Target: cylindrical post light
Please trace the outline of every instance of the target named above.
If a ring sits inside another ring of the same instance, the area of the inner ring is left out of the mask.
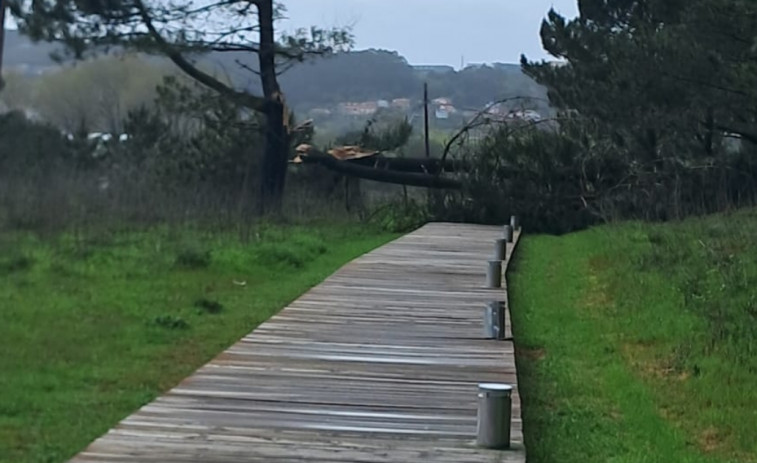
[[[480,384],[478,392],[477,444],[481,447],[492,449],[505,449],[510,448],[512,405],[512,395],[513,387],[505,384]]]
[[[487,288],[494,289],[502,287],[502,261],[498,260],[493,260],[488,262],[487,275]]]

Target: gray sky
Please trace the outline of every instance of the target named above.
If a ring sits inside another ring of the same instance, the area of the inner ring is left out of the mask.
[[[353,25],[357,49],[379,48],[397,51],[413,64],[448,64],[459,68],[463,55],[466,63],[518,62],[522,52],[532,59],[548,57],[542,50],[539,34],[541,22],[551,6],[567,17],[577,16],[577,0],[282,0],[288,9],[289,20],[284,24],[288,29],[313,25],[326,26]]]
[[[518,62],[522,52],[532,59],[549,58],[542,50],[538,28],[551,6],[567,17],[577,16],[577,0],[279,0],[288,7],[289,20],[280,25],[288,29],[317,25],[325,27],[338,26],[353,26],[356,39],[356,49],[377,48],[399,51],[411,64],[446,64],[459,67],[464,56],[465,63]]]

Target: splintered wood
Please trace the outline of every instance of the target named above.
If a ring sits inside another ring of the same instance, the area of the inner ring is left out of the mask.
[[[513,342],[484,340],[482,321],[486,302],[505,298],[504,290],[485,289],[487,261],[493,256],[495,239],[502,237],[502,228],[468,225],[430,224],[350,263],[276,315],[169,392],[128,417],[71,461],[78,463],[93,462],[197,462],[214,463],[259,462],[525,462]],[[477,384],[484,382],[497,382],[517,385],[513,401],[512,449],[504,452],[476,448]]]

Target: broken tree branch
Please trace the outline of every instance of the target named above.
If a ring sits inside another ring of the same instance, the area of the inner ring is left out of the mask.
[[[320,165],[330,170],[344,175],[378,182],[435,189],[462,189],[462,183],[458,180],[441,177],[427,173],[417,173],[419,170],[407,171],[387,168],[397,159],[382,158],[383,164],[370,157],[356,160],[339,160],[332,156],[310,148],[307,153],[299,156],[295,163]],[[418,168],[419,164],[413,160],[405,159],[404,161],[413,161],[413,163],[402,162],[394,166],[401,165],[405,168]]]

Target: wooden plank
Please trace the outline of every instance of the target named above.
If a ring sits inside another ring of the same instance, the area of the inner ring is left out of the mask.
[[[483,340],[483,308],[489,300],[506,300],[506,291],[485,289],[486,262],[494,252],[494,240],[501,236],[501,228],[458,224],[430,224],[348,264],[161,397],[137,411],[74,458],[73,463],[193,462],[224,463],[251,462],[398,462],[423,461],[470,463],[485,462],[526,462],[513,343]],[[475,447],[477,383],[502,382],[515,385],[513,404],[512,450],[499,452]]]

